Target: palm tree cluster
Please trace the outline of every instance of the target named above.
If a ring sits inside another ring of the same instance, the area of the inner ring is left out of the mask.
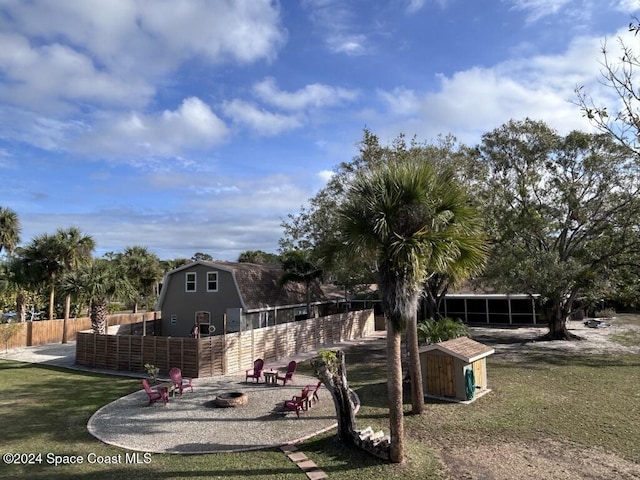
[[[83,307],[88,310],[94,332],[105,333],[107,316],[110,301],[126,302],[136,312],[140,305],[150,309],[156,304],[159,283],[164,271],[158,258],[144,247],[136,246],[128,247],[121,253],[109,253],[103,258],[94,258],[95,242],[91,236],[83,234],[78,228],[58,229],[54,234],[41,234],[32,239],[27,245],[20,247],[20,224],[17,214],[9,208],[0,208],[0,250],[7,253],[0,261],[0,291],[6,308],[9,297],[14,299],[17,316],[20,321],[27,320],[27,304],[48,304],[48,319],[55,319],[59,314],[56,295],[64,295],[62,344],[67,342],[67,322],[72,314],[77,314]],[[76,306],[72,313],[72,305]]]

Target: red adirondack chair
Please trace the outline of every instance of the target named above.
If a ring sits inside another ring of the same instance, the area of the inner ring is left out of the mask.
[[[264,360],[259,358],[254,361],[254,368],[246,370],[246,374],[245,383],[250,378],[255,378],[258,384],[260,381],[260,377],[262,376],[262,372],[264,367]]]
[[[318,401],[319,401],[319,399],[318,392],[322,385],[322,381],[318,381],[317,385],[316,385],[311,397],[311,402],[314,403]]]
[[[308,404],[309,386],[306,386],[302,391],[301,395],[297,395],[293,396],[291,400],[286,400],[284,403],[284,412],[291,411],[295,411],[298,418],[301,410],[307,410]]]
[[[191,378],[182,377],[181,370],[176,367],[169,370],[169,375],[174,386],[175,390],[179,391],[180,395],[182,395],[184,389],[189,387],[193,393],[193,387]]]
[[[168,401],[168,393],[166,388],[152,389],[149,385],[147,379],[142,379],[142,384],[145,391],[149,395],[149,400],[148,407],[154,403],[158,400],[162,400],[164,405],[166,405]]]
[[[283,381],[283,385],[284,387],[289,380],[293,383],[293,376],[295,372],[297,365],[298,364],[294,361],[290,361],[288,365],[287,370],[284,376],[280,376],[278,373],[276,376],[276,384],[278,380]]]

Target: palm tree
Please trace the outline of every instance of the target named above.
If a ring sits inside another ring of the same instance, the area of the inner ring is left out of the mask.
[[[420,398],[415,401],[422,411],[422,384],[417,347],[417,302],[430,269],[446,272],[447,265],[459,257],[460,245],[454,240],[464,236],[469,226],[457,224],[456,218],[472,215],[473,210],[466,201],[463,191],[459,188],[451,171],[436,171],[430,162],[398,159],[360,171],[349,188],[345,202],[338,209],[338,228],[343,248],[353,256],[373,256],[377,263],[376,268],[383,309],[387,320],[387,368],[391,446],[390,459],[394,462],[404,462],[404,428],[402,390],[401,335],[408,328],[407,341],[409,348],[412,391],[417,391]]]
[[[25,257],[39,275],[47,284],[49,288],[49,320],[55,319],[55,295],[56,283],[64,272],[76,270],[91,259],[91,254],[95,246],[94,240],[89,236],[83,236],[77,228],[70,228],[66,230],[59,229],[55,234],[43,234],[34,238],[31,243],[24,248],[23,252]],[[63,344],[66,336],[66,321],[63,325]],[[65,318],[68,318],[68,311],[65,306]]]
[[[120,263],[127,277],[132,285],[139,292],[134,302],[133,313],[137,313],[139,300],[145,301],[147,306],[155,296],[154,288],[158,283],[162,276],[162,272],[159,258],[145,247],[139,246],[133,246],[131,247],[126,247],[123,253],[116,255],[116,261]]]
[[[91,236],[85,235],[83,236],[80,230],[74,227],[72,227],[67,230],[59,229],[55,235],[59,244],[59,258],[64,270],[73,272],[78,270],[81,266],[91,261],[93,252],[95,248],[95,241]],[[65,300],[62,339],[62,343],[67,343],[67,326],[70,315],[71,295],[67,294]]]
[[[10,253],[11,253],[20,241],[21,226],[16,212],[8,208],[0,207],[0,253],[3,249]]]
[[[54,311],[55,303],[55,288],[57,279],[64,269],[60,257],[60,248],[59,239],[56,235],[42,234],[33,238],[31,242],[24,249],[24,255],[34,272],[49,288],[49,320],[55,319]]]
[[[2,289],[15,294],[15,308],[20,322],[26,321],[26,313],[27,299],[33,295],[33,289],[37,286],[38,280],[32,267],[27,260],[21,253],[21,249],[19,247],[3,266],[3,281]]]
[[[137,293],[136,289],[132,286],[121,267],[115,262],[104,259],[94,259],[90,264],[85,265],[75,272],[68,272],[61,282],[62,288],[67,294],[74,294],[89,303],[89,314],[94,333],[106,334],[107,326],[108,303],[112,300],[125,300],[129,301],[135,297]]]

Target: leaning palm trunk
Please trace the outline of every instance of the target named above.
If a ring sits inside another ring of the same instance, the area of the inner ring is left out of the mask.
[[[92,302],[90,313],[90,316],[93,332],[99,334],[106,334],[107,326],[107,304],[106,300],[101,300]]]
[[[318,377],[323,383],[327,389],[331,393],[336,411],[338,424],[337,434],[339,439],[346,444],[350,445],[354,444],[355,415],[353,403],[351,399],[351,393],[347,382],[346,365],[343,351],[337,351],[337,369],[330,369],[325,362],[318,366]]]

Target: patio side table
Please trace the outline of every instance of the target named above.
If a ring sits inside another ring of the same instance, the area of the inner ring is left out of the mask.
[[[278,372],[276,371],[264,371],[263,373],[265,380],[265,384],[276,384],[276,377]]]

